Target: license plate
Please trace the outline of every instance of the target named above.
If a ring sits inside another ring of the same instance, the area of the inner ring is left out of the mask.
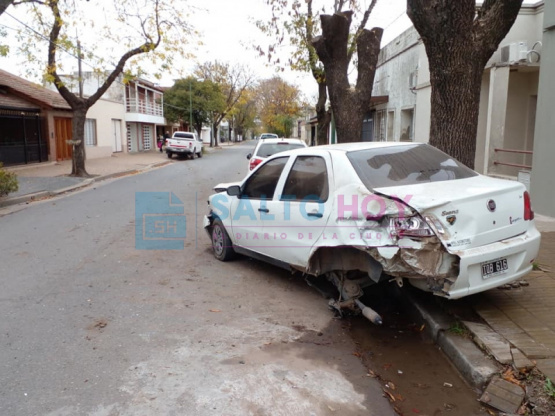
[[[486,279],[500,275],[504,273],[508,270],[508,263],[506,258],[502,258],[500,259],[494,260],[490,262],[486,262],[481,264],[482,276],[483,279]]]

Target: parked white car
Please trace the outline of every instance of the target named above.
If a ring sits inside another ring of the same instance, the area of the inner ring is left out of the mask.
[[[400,284],[407,280],[416,287],[450,299],[457,299],[515,281],[529,273],[539,250],[540,235],[534,224],[529,194],[522,183],[480,175],[446,154],[427,144],[382,142],[378,143],[355,143],[305,148],[277,154],[270,157],[240,183],[217,185],[209,201],[210,212],[204,223],[211,239],[215,257],[224,261],[239,253],[306,274],[327,278],[338,288],[341,298],[333,303],[336,308],[360,308],[365,316],[375,322],[382,322],[378,315],[359,301],[363,287],[394,279]]]
[[[202,140],[198,138],[197,134],[193,132],[177,131],[173,133],[172,137],[166,140],[166,153],[168,158],[172,158],[173,154],[181,155],[185,155],[192,159],[196,156],[202,157],[202,150],[203,144]]]
[[[307,147],[306,143],[302,140],[298,139],[278,139],[276,135],[276,138],[268,138],[258,141],[253,152],[247,155],[247,159],[249,160],[248,171],[252,170],[265,159],[277,153],[298,148]]]
[[[273,138],[277,139],[280,137],[276,134],[272,133],[263,133],[260,135],[260,139],[262,140],[267,139],[273,139]]]

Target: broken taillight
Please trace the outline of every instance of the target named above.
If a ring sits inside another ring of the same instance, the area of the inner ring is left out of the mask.
[[[526,190],[524,193],[524,220],[528,221],[534,219],[534,211],[532,210],[530,196],[529,194]]]
[[[250,161],[249,166],[249,170],[252,170],[262,162],[262,159],[254,158],[253,157]]]
[[[410,217],[391,217],[389,225],[390,229],[390,233],[399,237],[426,237],[433,236],[434,232],[422,218],[415,216]]]

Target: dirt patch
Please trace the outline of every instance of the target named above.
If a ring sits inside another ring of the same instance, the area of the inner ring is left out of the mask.
[[[528,373],[522,373],[514,374],[516,379],[521,383],[524,388],[526,395],[523,403],[518,412],[519,415],[555,415],[555,386],[538,370],[535,368]]]
[[[486,415],[490,414],[486,408],[477,402],[480,393],[468,386],[441,351],[424,333],[422,323],[414,320],[401,302],[385,287],[376,286],[364,299],[364,303],[375,309],[384,318],[384,324],[380,326],[373,325],[361,317],[350,318],[350,333],[358,346],[357,353],[371,376],[377,378],[382,384],[384,393],[399,415],[421,414],[426,415]]]

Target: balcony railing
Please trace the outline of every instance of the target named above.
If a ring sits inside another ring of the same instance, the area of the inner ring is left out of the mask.
[[[126,112],[145,114],[149,115],[153,115],[163,117],[163,106],[155,102],[150,102],[142,100],[132,99],[127,99]]]

